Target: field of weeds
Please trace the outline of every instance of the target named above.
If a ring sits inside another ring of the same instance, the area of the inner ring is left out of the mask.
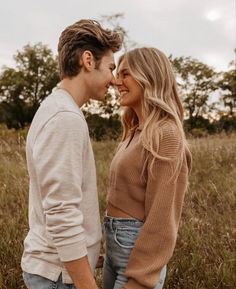
[[[236,288],[235,271],[235,216],[236,208],[235,204],[236,186],[236,135],[219,135],[190,140],[191,148],[193,155],[193,168],[190,180],[190,186],[185,198],[182,218],[176,248],[173,256],[168,266],[168,274],[164,289],[231,289]],[[0,289],[24,289],[21,273],[20,262],[23,246],[23,240],[27,232],[27,226],[28,178],[25,157],[25,132],[18,133],[0,128],[0,260]],[[105,199],[108,183],[109,165],[117,143],[113,141],[93,143],[96,161],[101,215],[103,215],[105,208]],[[97,273],[97,280],[101,289],[101,268]]]

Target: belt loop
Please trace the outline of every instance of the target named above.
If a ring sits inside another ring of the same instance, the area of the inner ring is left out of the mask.
[[[111,216],[109,220],[110,229],[112,233],[114,232],[113,227],[113,219]]]

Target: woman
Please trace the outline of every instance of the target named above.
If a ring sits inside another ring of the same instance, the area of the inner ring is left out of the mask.
[[[120,94],[120,103],[125,109],[122,117],[123,131],[123,137],[111,165],[107,212],[104,221],[106,248],[106,254],[104,268],[104,289],[159,289],[163,288],[166,272],[166,265],[171,257],[175,246],[183,201],[187,185],[191,162],[191,155],[188,149],[182,125],[183,119],[183,108],[177,90],[176,80],[169,61],[162,52],[154,48],[140,48],[129,51],[119,59],[116,85]]]

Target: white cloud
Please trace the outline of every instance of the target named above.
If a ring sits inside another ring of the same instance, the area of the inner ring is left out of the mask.
[[[212,11],[208,11],[206,14],[206,19],[210,21],[215,21],[221,18],[221,16],[222,16],[220,12],[216,10],[210,10]]]
[[[110,15],[114,13],[124,12],[126,18],[120,22],[129,32],[131,39],[137,42],[141,45],[156,46],[168,54],[172,54],[175,56],[191,56],[212,65],[213,63],[219,70],[223,67],[227,68],[228,62],[234,58],[235,36],[235,0],[201,0],[197,1],[181,0],[147,0],[143,1],[131,0],[98,0],[100,1],[89,0],[85,1],[71,0],[67,3],[63,0],[46,0],[36,1],[26,0],[22,1],[8,0],[1,5],[0,16],[0,39],[6,49],[0,45],[0,66],[8,63],[17,49],[21,49],[27,43],[35,43],[40,41],[48,45],[56,54],[56,49],[59,35],[65,27],[82,18],[98,18],[102,15]],[[214,62],[211,57],[205,57],[212,54],[216,55]],[[7,55],[4,51],[8,51]]]
[[[212,67],[216,67],[218,71],[225,70],[226,70],[228,66],[228,64],[225,58],[222,57],[221,54],[213,52],[209,52],[202,55],[202,61]]]

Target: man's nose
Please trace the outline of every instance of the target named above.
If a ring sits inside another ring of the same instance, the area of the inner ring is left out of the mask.
[[[110,82],[111,85],[116,85],[116,80],[113,74]]]
[[[120,78],[116,78],[115,81],[115,85],[118,86],[122,85],[122,82]]]

